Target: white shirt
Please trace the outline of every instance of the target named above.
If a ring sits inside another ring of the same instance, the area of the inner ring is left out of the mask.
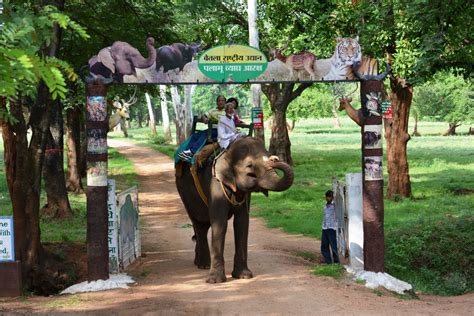
[[[238,138],[242,135],[236,130],[235,123],[233,119],[234,118],[229,118],[225,115],[221,117],[220,117],[218,125],[218,142],[221,148],[223,149],[227,149],[230,144]]]
[[[322,229],[332,229],[337,230],[337,223],[335,205],[333,200],[330,204],[326,204],[324,208],[324,216],[322,225]]]

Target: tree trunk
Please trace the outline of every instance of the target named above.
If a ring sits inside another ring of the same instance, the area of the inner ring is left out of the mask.
[[[293,90],[295,83],[283,83],[281,84],[273,84],[262,86],[262,90],[265,94],[270,102],[271,107],[273,114],[272,134],[270,140],[270,146],[269,150],[271,154],[277,155],[282,161],[291,165],[293,163],[291,155],[291,143],[288,134],[286,116],[286,112],[289,104],[307,88],[312,85],[309,83],[300,84],[297,89]]]
[[[21,109],[21,104],[15,101],[10,101],[10,114],[18,120],[13,126],[6,122],[2,122],[2,132],[4,143],[5,168],[9,191],[13,210],[15,235],[14,237],[16,260],[22,261],[23,265],[23,275],[28,274],[32,269],[26,269],[26,254],[27,242],[30,237],[27,227],[28,218],[26,215],[27,189],[30,182],[28,168],[29,168],[27,130],[23,115]]]
[[[142,128],[143,126],[143,117],[142,115],[138,115],[137,118],[137,120],[138,128]],[[156,132],[156,127],[155,130]]]
[[[154,114],[153,106],[151,100],[150,96],[146,91],[145,95],[147,103],[148,113],[150,118],[149,123],[149,127],[151,130],[153,135],[155,135],[157,134],[156,129],[156,124]]]
[[[456,128],[460,126],[462,124],[450,123],[449,124],[449,128],[443,134],[443,136],[452,136],[456,135]]]
[[[192,100],[192,96],[194,93],[196,86],[197,85],[187,85],[184,87],[185,91],[185,105],[184,103],[185,111],[185,124],[186,138],[190,136],[192,129],[193,121]]]
[[[176,137],[177,144],[180,144],[186,140],[185,121],[185,108],[181,102],[179,92],[177,86],[173,85],[170,87],[172,98],[173,104],[175,112]]]
[[[419,116],[417,112],[416,111],[414,115],[415,117],[415,122],[414,129],[412,135],[413,136],[421,136],[421,135],[418,130],[418,120]]]
[[[42,272],[43,266],[40,265],[40,251],[42,250],[40,242],[40,225],[39,216],[41,189],[41,183],[45,150],[49,128],[50,118],[48,112],[47,105],[51,103],[49,92],[45,84],[42,81],[39,85],[38,92],[35,104],[32,109],[30,123],[32,130],[31,140],[26,154],[27,160],[26,165],[18,164],[23,170],[17,169],[16,182],[24,187],[17,188],[14,199],[24,199],[27,197],[25,202],[20,202],[21,207],[24,205],[25,226],[24,230],[27,234],[21,257],[24,278],[26,284],[33,288],[39,286],[40,279],[38,277]],[[17,151],[17,157],[25,155],[25,153]],[[26,186],[22,183],[26,178]]]
[[[170,122],[169,121],[168,106],[166,94],[166,86],[164,85],[160,85],[159,87],[160,91],[161,107],[162,118],[163,124],[163,129],[164,135],[166,140],[171,141],[172,137],[171,136]]]
[[[291,165],[293,164],[291,153],[291,144],[288,133],[286,122],[286,111],[275,110],[273,113],[274,119],[270,141],[270,146],[269,150],[272,154],[276,155],[283,161]]]
[[[403,79],[397,78],[390,78],[391,90],[392,119],[384,119],[387,159],[388,180],[387,195],[388,198],[394,198],[398,196],[405,197],[411,197],[411,185],[409,173],[409,168],[407,158],[407,144],[410,139],[408,132],[408,126],[409,112],[413,95],[413,87],[405,84]]]
[[[287,123],[288,130],[291,132],[294,130],[296,124],[296,120],[294,119],[292,119],[291,122],[291,124],[289,124]]]
[[[66,218],[72,216],[72,210],[69,202],[64,175],[63,134],[64,136],[63,120],[61,108],[61,103],[58,99],[51,102],[48,107],[50,118],[50,126],[47,137],[47,148],[46,146],[43,174],[45,181],[45,187],[47,194],[47,204],[42,208],[42,212],[50,217],[59,218]]]
[[[332,107],[332,111],[334,118],[334,128],[338,128],[337,129],[341,128],[341,123],[339,115],[338,117],[337,108],[337,101],[335,98],[333,109]]]
[[[249,45],[258,49],[259,49],[259,35],[257,27],[257,0],[248,0],[248,8],[247,6],[248,14],[249,42]],[[262,88],[260,84],[253,84],[250,86],[252,98],[252,103],[253,107],[262,108]],[[260,139],[261,141],[265,143],[264,128],[255,129],[255,137]]]
[[[69,192],[78,193],[83,193],[83,188],[81,178],[79,171],[80,151],[80,133],[81,129],[80,118],[80,109],[76,108],[67,110],[67,123],[66,127],[67,131],[67,156],[68,168],[66,180],[66,187]]]

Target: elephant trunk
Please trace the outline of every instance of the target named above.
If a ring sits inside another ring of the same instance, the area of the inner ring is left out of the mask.
[[[292,185],[294,178],[294,174],[292,168],[287,164],[283,162],[275,162],[271,161],[267,163],[269,167],[264,175],[259,179],[258,183],[261,188],[266,190],[275,191],[283,191],[287,189]],[[275,169],[279,169],[285,174],[281,177],[276,173]]]
[[[151,67],[156,61],[157,52],[154,46],[155,41],[152,37],[148,37],[146,41],[146,45],[148,53],[148,57],[146,59],[142,56],[140,54],[140,58],[137,59],[135,63],[135,67],[140,69],[147,68]]]

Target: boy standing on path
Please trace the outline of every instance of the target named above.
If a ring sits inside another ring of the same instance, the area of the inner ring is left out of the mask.
[[[337,246],[337,224],[335,207],[333,199],[333,191],[330,190],[325,193],[326,203],[325,207],[324,205],[324,210],[322,228],[321,248],[321,252],[325,260],[326,264],[339,263],[338,251]],[[331,254],[330,247],[332,251],[332,258]]]

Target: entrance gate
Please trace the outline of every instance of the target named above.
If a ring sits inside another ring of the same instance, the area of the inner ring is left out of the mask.
[[[253,47],[242,45],[224,45],[212,48],[201,53],[198,60],[192,60],[199,50],[198,46],[178,43],[161,47],[155,51],[153,38],[148,38],[146,42],[150,56],[146,59],[141,56],[137,49],[124,42],[114,42],[112,46],[101,49],[97,54],[89,59],[89,73],[85,78],[87,85],[87,109],[86,118],[87,142],[95,145],[88,146],[87,159],[87,225],[88,277],[89,281],[108,278],[108,269],[107,166],[107,141],[108,121],[106,107],[107,85],[114,84],[262,84],[336,82],[360,82],[362,109],[357,111],[352,108],[348,99],[340,103],[356,123],[361,126],[362,140],[363,206],[364,252],[364,270],[379,272],[384,272],[383,196],[382,151],[381,140],[382,128],[382,103],[385,98],[381,82],[390,70],[387,63],[385,73],[379,74],[377,61],[363,56],[357,39],[349,38],[338,38],[334,55],[326,59],[317,59],[312,53],[303,52],[285,57],[278,52],[269,63],[266,55]]]

